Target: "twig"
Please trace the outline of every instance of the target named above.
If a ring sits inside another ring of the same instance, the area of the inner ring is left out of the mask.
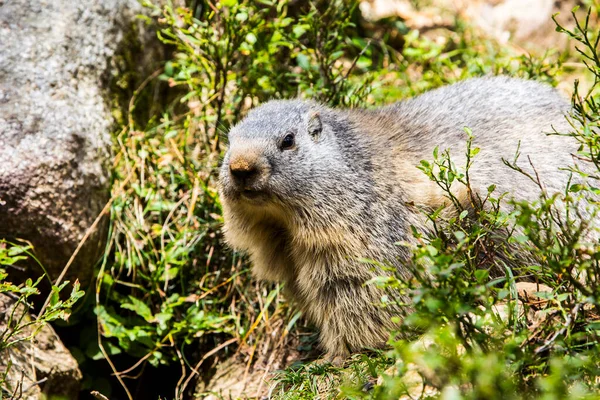
[[[181,368],[181,375],[176,385],[176,388],[181,386],[182,382],[187,378],[186,369],[186,363],[184,359],[183,355],[177,347],[175,347],[175,349],[176,353],[177,353]],[[177,388],[176,390],[176,400],[177,400],[177,392]]]
[[[360,52],[354,59],[352,63],[344,75],[344,80],[349,78],[349,76],[352,71],[356,65],[361,56],[363,56],[366,51],[370,46],[372,41],[373,40],[369,39],[366,44]]]
[[[560,335],[564,334],[576,318],[580,308],[581,308],[582,303],[578,303],[573,309],[571,313],[568,316],[563,327],[558,331],[555,332],[550,339],[546,340],[545,344],[539,347],[535,350],[535,354],[539,354],[549,349],[556,340]]]
[[[48,380],[48,376],[37,381],[33,383],[21,392],[26,393],[34,387],[39,385],[42,383],[46,382]]]
[[[23,393],[22,387],[23,383],[24,376],[25,374],[23,370],[21,370],[21,378],[19,382],[17,382],[16,386],[11,398],[15,398],[19,399],[22,397]],[[19,392],[19,396],[17,397],[16,398],[17,392]]]
[[[110,399],[99,392],[97,391],[91,391],[90,394],[97,399],[102,400],[108,400]]]
[[[211,350],[204,355],[201,360],[197,363],[189,377],[185,381],[181,388],[177,387],[176,389],[175,398],[178,400],[182,400],[186,388],[191,380],[195,375],[199,375],[198,370],[204,361],[222,349],[238,341],[238,338],[232,338]]]
[[[137,368],[140,365],[149,358],[151,357],[154,352],[158,348],[155,348],[140,359],[133,365],[130,367],[122,371],[116,373],[113,375],[125,375]]]

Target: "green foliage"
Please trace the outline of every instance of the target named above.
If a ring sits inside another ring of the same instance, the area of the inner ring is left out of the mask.
[[[382,352],[373,352],[369,354],[355,354],[349,361],[350,367],[344,369],[334,367],[327,363],[313,363],[293,365],[286,370],[275,374],[270,392],[273,399],[311,399],[336,398],[343,394],[348,397],[361,397],[367,391],[374,387],[378,377],[384,373],[386,369],[390,367],[392,361]]]
[[[520,55],[489,40],[481,39],[472,28],[458,21],[454,31],[438,40],[433,40],[416,30],[406,31],[403,37],[405,43],[401,50],[385,47],[390,52],[389,59],[384,59],[381,65],[373,66],[379,79],[374,79],[373,96],[377,102],[385,103],[416,95],[440,86],[453,83],[473,76],[490,75],[506,75],[538,80],[555,85],[564,55],[549,53],[543,58],[538,58],[528,55]]]
[[[408,29],[402,24],[382,25],[377,32],[361,25],[356,0],[302,2],[225,0],[217,2],[191,1],[188,8],[176,8],[169,3],[160,7],[146,1],[160,23],[159,38],[174,50],[173,58],[167,62],[155,81],[170,88],[169,102],[161,112],[143,123],[132,116],[145,87],[137,91],[129,103],[129,117],[115,137],[110,237],[98,278],[95,309],[103,345],[92,357],[101,358],[125,353],[138,359],[126,373],[133,374],[145,366],[178,365],[183,373],[176,393],[184,391],[197,359],[202,364],[204,354],[225,350],[218,344],[232,341],[251,361],[260,346],[273,346],[267,337],[280,337],[279,346],[299,317],[289,312],[278,287],[257,286],[250,280],[247,261],[228,250],[221,240],[221,208],[216,189],[217,166],[222,152],[222,135],[252,107],[271,98],[309,97],[336,106],[367,106],[395,101],[447,83],[482,74],[510,74],[556,83],[561,58],[541,59],[522,56],[482,38],[459,20],[442,42]],[[454,221],[448,221],[444,209],[430,215],[439,236],[422,238],[423,246],[415,250],[415,282],[386,282],[409,291],[420,281],[420,296],[414,299],[423,311],[412,316],[410,328],[426,332],[444,328],[436,322],[451,320],[456,332],[469,331],[455,345],[474,340],[486,348],[504,343],[505,337],[487,334],[490,313],[498,299],[514,298],[513,280],[490,282],[489,276],[479,268],[482,255],[499,241],[493,233],[508,227],[509,216],[501,213],[492,187],[489,198],[480,200],[481,215],[468,219],[461,209]],[[350,393],[359,392],[390,363],[383,355],[372,362],[366,357],[358,357],[352,374],[310,366],[281,374],[279,394],[300,397],[323,390],[311,384],[313,375],[332,377],[330,388],[340,384]],[[449,154],[436,155],[434,164],[422,164],[422,170],[452,193],[452,185],[468,185],[467,167],[462,173],[452,165]],[[404,345],[397,342],[393,359],[398,359]],[[389,37],[400,34],[402,45],[393,44]],[[424,264],[436,272],[430,276],[422,273]],[[510,373],[498,371],[498,381]],[[516,328],[525,323],[513,317]],[[505,270],[498,259],[495,267]]]
[[[60,319],[67,321],[73,306],[84,294],[79,288],[79,283],[75,281],[71,292],[65,300],[61,299],[61,293],[70,282],[64,282],[58,286],[52,286],[49,296],[50,300],[47,306],[42,313],[33,318],[26,312],[32,308],[31,302],[33,298],[40,294],[38,287],[44,276],[38,278],[35,282],[31,279],[27,279],[24,283],[17,285],[7,280],[8,276],[6,269],[12,267],[22,261],[32,257],[30,245],[11,243],[0,239],[0,300],[3,309],[0,315],[0,323],[3,327],[0,331],[0,357],[6,360],[7,354],[14,347],[21,343],[31,341],[39,331],[46,323]],[[11,366],[3,363],[5,370],[0,373],[0,398],[6,393],[10,396],[18,392],[18,388],[9,388],[6,379]]]

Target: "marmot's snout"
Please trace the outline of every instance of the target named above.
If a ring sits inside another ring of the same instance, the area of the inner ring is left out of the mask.
[[[239,186],[243,187],[250,186],[259,174],[259,168],[255,160],[249,160],[245,157],[238,157],[230,163],[229,170],[234,182]]]
[[[229,177],[229,183],[232,189],[248,198],[252,198],[265,191],[270,169],[268,162],[259,152],[246,150],[242,151],[233,151],[230,155],[227,169]]]

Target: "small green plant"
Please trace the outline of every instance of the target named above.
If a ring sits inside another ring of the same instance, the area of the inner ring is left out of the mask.
[[[382,375],[392,364],[390,359],[383,352],[375,351],[368,354],[357,354],[349,360],[349,368],[337,368],[327,363],[310,363],[294,365],[283,371],[277,372],[272,380],[270,394],[273,399],[310,399],[333,398],[342,394],[350,398],[361,396],[375,386],[378,376]]]
[[[28,279],[22,284],[14,284],[8,280],[6,269],[11,267],[19,262],[33,257],[30,246],[26,244],[19,244],[0,240],[0,301],[1,305],[0,316],[0,356],[5,362],[0,363],[4,369],[0,373],[0,398],[5,394],[11,398],[19,391],[18,387],[10,387],[6,380],[11,367],[8,355],[12,348],[26,342],[30,342],[45,324],[59,319],[68,320],[73,306],[84,294],[79,288],[79,283],[75,281],[71,292],[66,299],[61,299],[61,293],[70,282],[67,281],[58,286],[52,286],[48,305],[39,316],[33,317],[27,312],[34,309],[31,303],[32,299],[40,294],[38,287],[44,276],[42,276],[35,281]]]

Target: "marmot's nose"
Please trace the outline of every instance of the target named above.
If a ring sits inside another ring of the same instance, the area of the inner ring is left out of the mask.
[[[241,180],[245,180],[249,179],[257,173],[257,169],[253,167],[249,169],[235,169],[230,166],[230,171],[232,175],[235,179]]]
[[[256,164],[246,159],[241,158],[237,158],[231,162],[229,166],[230,172],[232,176],[238,183],[245,184],[249,182],[255,178],[258,174],[258,168]]]

